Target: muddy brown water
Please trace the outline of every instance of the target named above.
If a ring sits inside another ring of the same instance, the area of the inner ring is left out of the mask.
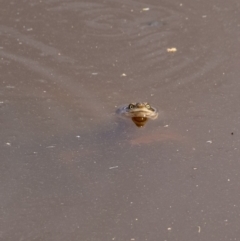
[[[9,241],[17,240],[60,241],[70,240],[99,241],[113,240],[120,241],[157,241],[196,240],[227,241],[240,239],[240,166],[239,157],[240,55],[240,2],[233,0],[185,1],[102,1],[18,0],[4,1],[0,1],[0,53],[1,69],[0,96],[1,126],[0,211],[0,240]],[[138,128],[130,121],[119,120],[114,114],[117,106],[134,101],[147,101],[164,113],[157,120],[147,122],[145,128]]]

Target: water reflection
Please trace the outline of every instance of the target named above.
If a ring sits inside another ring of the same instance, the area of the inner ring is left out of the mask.
[[[148,118],[144,117],[132,117],[132,121],[137,125],[135,126],[142,127],[146,124],[146,123],[148,120]]]

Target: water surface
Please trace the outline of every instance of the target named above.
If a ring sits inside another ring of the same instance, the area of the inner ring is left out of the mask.
[[[168,241],[183,240],[238,240],[240,236],[239,159],[239,134],[240,52],[239,48],[240,36],[240,4],[236,1],[155,1],[88,1],[30,0],[1,1],[0,49],[1,71],[0,104],[1,148],[0,190],[1,194],[0,236],[2,240],[35,240],[48,241],[83,240],[87,241],[110,240],[123,241],[164,240]],[[114,114],[117,106],[136,101],[147,101],[160,110],[161,114],[157,120],[148,122],[144,128],[138,128],[129,120],[121,120]]]

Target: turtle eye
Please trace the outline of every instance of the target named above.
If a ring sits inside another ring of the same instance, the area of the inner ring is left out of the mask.
[[[131,109],[135,108],[134,107],[134,105],[133,104],[129,104],[128,108]]]
[[[149,109],[151,109],[151,106],[148,104],[146,104],[146,108]]]

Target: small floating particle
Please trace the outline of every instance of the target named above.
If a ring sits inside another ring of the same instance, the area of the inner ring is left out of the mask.
[[[82,137],[79,135],[77,135],[76,138],[78,138],[78,139]]]
[[[45,148],[55,148],[55,146],[48,146]]]
[[[232,135],[234,135],[233,131],[231,134]]]
[[[114,167],[109,167],[109,169],[114,169],[119,167],[117,166],[112,166]]]
[[[202,18],[206,18],[207,16],[208,15],[203,15]]]
[[[168,125],[163,126],[166,128],[170,126]]]
[[[92,73],[92,75],[98,75],[98,73]]]
[[[198,227],[198,233],[202,232],[201,231],[201,227],[199,225]]]
[[[14,89],[16,87],[14,86],[6,86],[6,88],[10,89]]]
[[[8,145],[6,146],[11,146],[11,143],[8,142],[4,144]]]
[[[173,47],[171,48],[167,48],[167,52],[176,52],[177,50],[177,48]]]
[[[169,226],[167,230],[170,231],[173,229],[170,227]]]
[[[206,142],[212,144],[212,140],[210,140],[208,141]]]
[[[149,11],[151,9],[149,8],[143,8],[142,11]]]
[[[26,29],[26,31],[32,31],[33,29],[34,28],[30,28]]]
[[[121,76],[126,77],[124,76],[128,76],[124,73],[122,73]]]

